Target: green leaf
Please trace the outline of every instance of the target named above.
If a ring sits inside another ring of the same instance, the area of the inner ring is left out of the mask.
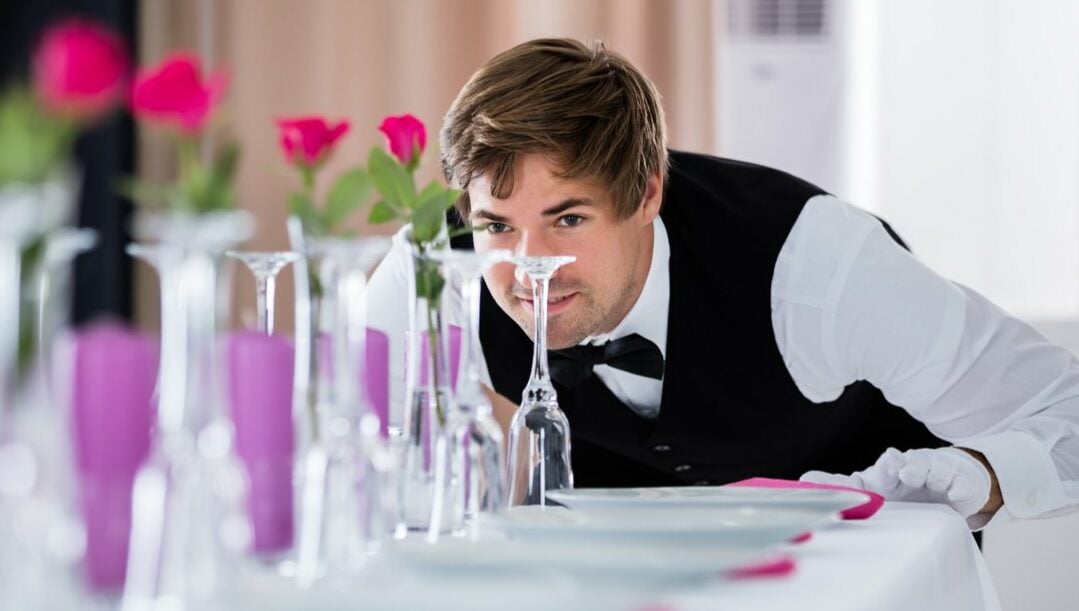
[[[372,147],[368,161],[368,169],[375,187],[385,201],[394,206],[400,208],[413,209],[417,201],[414,181],[412,175],[392,157],[379,147]]]
[[[344,220],[361,205],[369,197],[371,190],[371,176],[362,168],[356,168],[342,174],[332,187],[328,195],[323,217],[324,225],[330,230]]]
[[[434,190],[424,189],[424,195],[418,198],[412,217],[412,241],[418,243],[425,243],[434,240],[438,235],[445,221],[446,199],[441,189]]]
[[[231,208],[233,204],[233,193],[232,186],[240,156],[240,146],[234,142],[229,142],[216,153],[206,177],[205,189],[201,196],[199,204],[200,212],[204,212]]]
[[[62,163],[70,156],[77,127],[72,121],[46,113],[32,92],[24,86],[14,86],[0,92],[0,184],[11,182],[39,182],[46,179]]]
[[[425,186],[416,199],[417,205],[427,199],[441,194],[445,189],[438,181],[432,180]]]
[[[288,205],[290,212],[300,218],[306,232],[312,235],[320,236],[325,234],[325,228],[321,219],[310,200],[305,194],[299,193],[291,193],[288,199]]]
[[[428,300],[431,305],[436,307],[440,299],[445,283],[443,276],[439,273],[438,264],[432,260],[424,258],[417,261],[417,266],[415,274],[417,296]]]
[[[114,184],[117,192],[131,200],[137,205],[142,205],[154,207],[168,205],[172,196],[171,190],[167,187],[145,182],[129,177],[124,177],[116,180]]]
[[[240,148],[238,144],[234,142],[230,142],[221,149],[217,154],[214,160],[210,176],[210,190],[216,192],[228,190],[233,181],[240,157]]]
[[[177,182],[178,192],[178,199],[181,203],[181,207],[193,213],[198,213],[206,211],[205,203],[208,180],[208,174],[201,165],[189,165],[186,169],[182,170]]]
[[[373,224],[380,224],[391,221],[398,218],[398,212],[394,208],[384,201],[378,201],[372,208],[368,217],[368,223]]]

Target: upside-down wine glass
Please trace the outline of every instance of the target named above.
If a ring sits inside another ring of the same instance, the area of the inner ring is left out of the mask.
[[[494,250],[486,252],[452,250],[438,255],[444,269],[460,278],[463,309],[460,350],[463,360],[455,391],[455,402],[447,423],[447,434],[440,437],[437,452],[435,497],[433,525],[441,524],[443,512],[448,512],[455,534],[463,534],[467,529],[475,536],[478,516],[481,512],[497,512],[505,506],[505,478],[504,439],[499,425],[494,419],[492,406],[482,385],[481,367],[482,359],[479,332],[481,275],[491,266],[512,260],[512,253],[507,250]],[[449,475],[451,464],[452,470],[463,478],[462,506],[451,508],[447,502],[445,480]],[[437,540],[439,528],[431,527],[428,534],[428,541]]]
[[[570,460],[570,433],[568,420],[558,405],[556,392],[549,377],[547,350],[547,313],[549,282],[559,268],[576,260],[574,256],[523,256],[512,259],[517,267],[516,276],[519,283],[527,276],[532,283],[534,319],[534,353],[530,379],[523,392],[521,405],[514,414],[510,427],[509,462],[509,494],[508,501],[510,505],[547,505],[545,491],[573,488],[573,477]]]
[[[317,402],[318,432],[303,456],[303,477],[296,571],[298,586],[308,588],[322,575],[347,576],[363,565],[367,555],[377,550],[392,521],[384,512],[390,457],[378,437],[380,424],[360,383],[366,374],[366,321],[365,288],[368,271],[389,249],[389,238],[366,237],[357,239],[323,238],[313,240],[307,251],[318,264],[318,280],[323,292],[318,320],[328,333],[327,383]]]
[[[276,276],[279,272],[291,263],[299,259],[299,254],[291,251],[259,252],[251,251],[229,251],[225,254],[240,261],[252,272],[256,282],[257,306],[257,330],[268,335],[273,335]]]

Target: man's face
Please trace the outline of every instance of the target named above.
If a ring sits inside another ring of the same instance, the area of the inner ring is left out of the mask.
[[[618,220],[609,190],[594,180],[559,178],[556,165],[538,153],[518,156],[514,169],[514,190],[505,200],[492,196],[488,176],[474,178],[468,189],[471,205],[470,222],[488,227],[474,235],[476,250],[507,249],[520,256],[573,255],[577,261],[560,268],[550,282],[548,305],[548,347],[555,350],[576,345],[587,336],[611,331],[626,315],[639,296],[651,262],[653,237],[652,222],[658,212],[661,195],[659,175],[649,181],[643,205],[629,218]],[[531,283],[527,276],[516,280],[513,265],[506,262],[493,267],[483,276],[496,302],[534,340],[534,314]]]

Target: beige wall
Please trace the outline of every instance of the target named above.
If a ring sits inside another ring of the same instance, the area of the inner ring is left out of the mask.
[[[277,145],[274,117],[312,113],[351,120],[353,128],[323,173],[326,179],[341,169],[363,161],[370,146],[381,141],[376,127],[384,115],[411,112],[427,123],[433,144],[445,110],[474,70],[493,55],[521,41],[542,36],[568,36],[583,39],[601,39],[639,64],[655,81],[665,100],[673,146],[713,152],[713,62],[712,0],[142,0],[140,49],[143,62],[155,61],[170,49],[195,49],[232,73],[226,111],[229,129],[245,149],[237,185],[239,205],[257,214],[258,233],[245,249],[286,249],[285,198],[297,178],[284,166]],[[151,177],[167,176],[172,160],[158,141],[144,134],[141,141],[140,172]],[[138,313],[143,325],[153,326],[157,319],[156,281],[144,269],[137,276]],[[253,281],[244,270],[236,270],[236,322],[253,320]],[[279,288],[277,321],[279,330],[292,329],[291,272],[285,271]],[[421,171],[424,179],[437,177],[436,155],[429,149]],[[381,227],[372,230],[384,233],[393,228]]]

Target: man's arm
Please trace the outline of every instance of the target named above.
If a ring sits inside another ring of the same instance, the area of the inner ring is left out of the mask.
[[[773,321],[779,346],[801,392],[814,401],[834,400],[851,381],[866,380],[879,388],[890,402],[903,407],[938,436],[969,452],[990,474],[990,490],[986,513],[1003,507],[1017,517],[1041,516],[1079,506],[1079,426],[1079,362],[1066,350],[1048,342],[1028,325],[1006,313],[979,294],[938,275],[893,242],[875,218],[830,196],[810,200],[781,252],[773,285]]]
[[[982,452],[961,447],[959,449],[969,454],[981,463],[988,473],[990,478],[990,487],[989,498],[985,505],[979,511],[979,513],[988,514],[994,514],[1003,506],[1003,501],[998,480],[994,470]]]

